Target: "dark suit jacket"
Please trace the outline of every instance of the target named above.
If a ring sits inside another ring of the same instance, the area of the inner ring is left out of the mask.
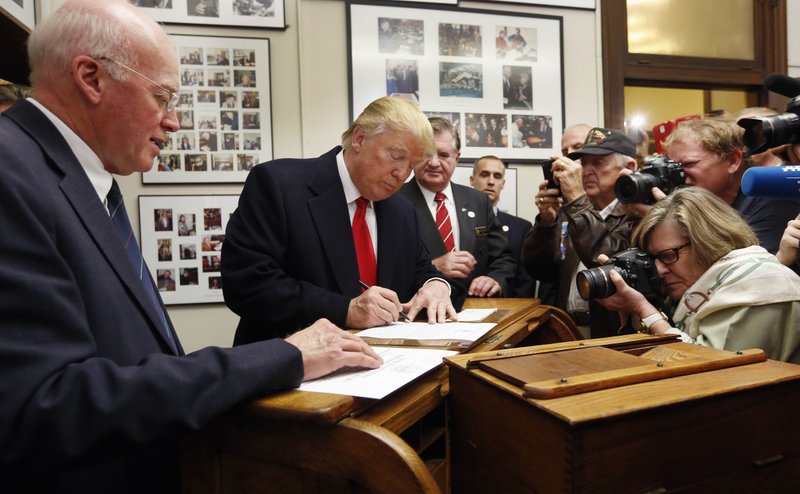
[[[517,263],[514,280],[512,282],[512,292],[505,296],[524,297],[526,298],[535,296],[535,281],[520,264],[520,259],[523,242],[526,235],[532,228],[532,223],[520,217],[514,216],[502,211],[498,211],[497,216],[497,220],[508,239],[509,247],[512,255]]]
[[[241,317],[233,344],[270,338],[302,328],[324,317],[343,328],[350,301],[361,293],[355,249],[345,195],[337,169],[336,156],[341,148],[337,147],[316,159],[282,159],[257,165],[249,174],[236,211],[227,226],[222,258],[223,293],[228,306]],[[402,302],[409,301],[427,279],[442,276],[433,266],[419,235],[413,209],[407,201],[396,195],[374,203],[378,232],[377,280],[379,286],[394,290]],[[462,296],[461,292],[454,290],[454,296]]]
[[[453,198],[457,211],[457,219],[459,227],[459,246],[461,250],[468,251],[476,258],[477,265],[468,278],[459,281],[468,289],[474,277],[485,275],[491,277],[501,285],[504,296],[509,296],[516,267],[516,263],[509,250],[508,241],[497,221],[487,195],[474,189],[457,184],[451,183],[453,191]],[[423,240],[431,256],[435,259],[447,253],[433,217],[416,180],[413,179],[403,186],[400,192],[414,204]],[[484,232],[478,234],[478,229]]]
[[[51,122],[29,102],[22,100],[0,117],[0,243],[0,286],[5,287],[0,303],[0,471],[5,492],[177,492],[178,476],[177,437],[184,428],[196,428],[242,401],[270,390],[298,385],[302,377],[302,361],[296,348],[281,341],[238,349],[205,348],[188,359],[172,353],[163,333],[157,329],[158,317],[125,252],[105,208],[73,153]]]

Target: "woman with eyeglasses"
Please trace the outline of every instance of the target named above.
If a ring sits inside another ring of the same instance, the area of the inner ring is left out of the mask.
[[[682,340],[716,348],[734,351],[751,348],[762,348],[771,359],[800,363],[800,277],[760,246],[754,233],[737,212],[713,194],[699,187],[689,187],[677,191],[655,204],[632,233],[632,243],[653,256],[664,294],[676,304],[671,320],[640,293],[626,284],[618,272],[612,271],[610,276],[617,290],[614,295],[596,300],[608,309],[620,312],[623,321],[630,317],[641,324],[641,331],[653,334],[679,334]],[[600,263],[608,259],[601,256]]]

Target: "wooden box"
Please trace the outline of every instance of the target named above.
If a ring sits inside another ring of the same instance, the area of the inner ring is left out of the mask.
[[[767,360],[759,349],[733,353],[686,344],[667,338],[635,335],[457,356],[446,359],[451,374],[449,395],[452,492],[600,493],[721,492],[796,492],[800,483],[800,366]]]

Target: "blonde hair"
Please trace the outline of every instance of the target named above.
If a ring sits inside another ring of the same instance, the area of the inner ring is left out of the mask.
[[[18,100],[28,97],[31,93],[31,89],[27,86],[16,84],[2,84],[0,87],[0,105],[8,104],[12,104]]]
[[[706,269],[723,256],[733,250],[759,244],[756,235],[738,212],[712,193],[700,187],[695,186],[676,190],[666,198],[656,203],[642,219],[632,233],[632,243],[645,251],[650,240],[650,235],[657,226],[672,221],[683,233],[691,243],[698,265]]]
[[[686,142],[696,138],[704,149],[721,158],[727,157],[732,152],[736,150],[744,151],[743,135],[744,129],[738,126],[735,120],[728,116],[721,116],[715,117],[708,116],[681,122],[678,126],[664,141],[664,147],[669,148],[673,143]]]
[[[424,114],[417,106],[404,99],[387,95],[370,103],[342,135],[342,147],[346,150],[350,148],[352,143],[352,135],[356,128],[362,129],[368,137],[387,131],[412,134],[426,157],[431,156],[435,153],[435,146],[431,126]]]

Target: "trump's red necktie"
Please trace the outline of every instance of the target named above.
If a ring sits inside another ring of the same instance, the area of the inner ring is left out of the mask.
[[[375,255],[370,233],[365,217],[367,208],[369,201],[362,197],[356,198],[356,211],[353,220],[352,229],[359,271],[359,279],[369,286],[375,285],[377,281],[377,271]]]

